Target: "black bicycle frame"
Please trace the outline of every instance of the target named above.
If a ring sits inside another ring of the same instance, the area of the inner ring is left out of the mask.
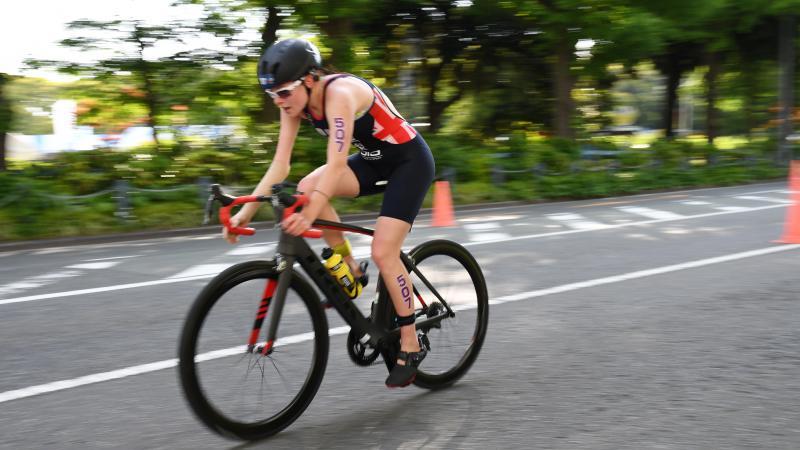
[[[272,315],[267,331],[267,344],[271,349],[276,337],[287,290],[291,281],[295,263],[299,264],[326,298],[328,303],[333,306],[343,319],[357,334],[361,342],[378,348],[399,340],[399,328],[387,329],[365,317],[345,293],[321,262],[319,258],[304,239],[281,232],[277,250],[277,268],[279,272],[278,283],[271,301]],[[410,257],[401,251],[401,258],[409,272],[415,272],[447,310],[436,316],[425,319],[416,323],[417,328],[428,326],[440,322],[443,318],[454,314],[445,300],[419,271]],[[319,228],[358,233],[372,236],[375,231],[368,229],[346,224],[321,220],[316,220],[312,226]],[[414,293],[422,300],[415,286]],[[388,305],[379,305],[380,308]]]

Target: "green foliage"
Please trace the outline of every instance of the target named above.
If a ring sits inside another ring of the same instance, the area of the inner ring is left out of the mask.
[[[195,176],[211,175],[212,181],[243,187],[246,192],[259,180],[266,166],[252,168],[253,153],[248,147],[225,150],[195,144],[186,146],[173,145],[159,151],[147,147],[131,152],[92,151],[62,154],[52,161],[36,163],[0,176],[0,239],[7,240],[94,234],[135,230],[198,226],[202,218],[202,203]],[[436,135],[427,139],[437,159],[439,173],[448,168],[456,168],[456,182],[451,186],[455,204],[519,200],[576,199],[630,194],[644,191],[707,186],[720,186],[786,177],[786,170],[764,159],[758,147],[748,146],[723,150],[690,140],[656,141],[650,149],[620,151],[617,168],[608,165],[609,160],[589,161],[577,159],[576,142],[539,138],[532,134],[517,133],[506,141],[471,141],[464,137]],[[126,221],[116,217],[117,205],[112,193],[86,199],[64,199],[52,195],[85,194],[112,187],[115,180],[125,173],[135,190],[129,193],[133,216]],[[298,147],[309,161],[292,173],[295,180],[323,162],[324,140],[307,138]],[[377,195],[354,199],[334,199],[334,205],[341,214],[378,211],[383,196]],[[509,170],[529,169],[539,162],[547,163],[546,173],[538,175],[529,170],[507,175],[505,184],[493,184],[489,168],[498,164]],[[183,186],[181,190],[164,192],[136,191],[136,187],[168,189]],[[269,208],[262,208],[256,220],[272,220]],[[614,149],[613,141],[597,141],[599,147]],[[703,159],[703,164],[685,164],[686,158]],[[707,159],[711,155],[719,155],[717,163]],[[154,175],[158,173],[176,175],[166,178]],[[425,201],[426,208],[431,206],[430,195]],[[14,201],[17,194],[26,201]],[[68,170],[78,166],[80,171]]]
[[[194,186],[200,178],[246,189],[258,183],[274,155],[278,132],[274,110],[255,84],[255,65],[264,41],[240,41],[246,17],[265,17],[265,37],[310,36],[338,69],[367,77],[383,88],[407,118],[431,124],[422,130],[437,162],[437,175],[455,169],[454,195],[457,202],[589,197],[700,185],[718,185],[780,176],[780,170],[757,161],[770,160],[777,146],[774,135],[777,24],[780,16],[797,9],[798,0],[782,0],[766,5],[755,0],[661,1],[598,0],[504,1],[474,0],[470,2],[415,0],[382,3],[378,8],[369,0],[277,2],[180,0],[206,6],[208,14],[200,23],[152,26],[138,21],[73,22],[76,36],[62,44],[76,48],[105,47],[112,40],[117,54],[89,65],[44,61],[39,63],[92,77],[65,84],[18,76],[6,85],[13,121],[0,110],[0,129],[29,134],[51,134],[49,111],[54,100],[69,98],[78,101],[78,123],[112,135],[130,126],[156,122],[175,135],[172,140],[131,150],[70,153],[31,163],[13,162],[14,178],[0,179],[0,196],[21,190],[31,193],[30,208],[19,218],[0,210],[1,236],[41,235],[90,233],[144,227],[193,225],[199,196],[191,188],[179,193],[133,193],[134,219],[123,223],[112,216],[116,206],[109,196],[83,202],[55,202],[48,194],[83,195],[111,188],[121,179],[140,189],[166,189],[183,185]],[[706,129],[708,56],[720,57],[720,76],[716,79],[719,132],[737,135],[738,141],[709,145],[703,135],[658,141],[659,132],[601,139],[587,137],[612,125],[638,125],[655,129],[664,125],[667,75],[679,71],[681,104],[692,106],[693,119],[687,126],[696,131]],[[226,40],[230,52],[183,51],[155,61],[142,53],[154,45],[208,31]],[[325,162],[325,141],[308,127],[302,127],[294,149],[290,180],[296,181]],[[182,133],[184,125],[235,125],[236,136],[211,140]],[[553,135],[555,117],[568,117],[581,141],[541,138]],[[374,211],[380,205],[380,196],[335,203],[345,211]],[[580,149],[619,150],[617,157],[594,161],[580,160]],[[557,101],[556,87],[568,92],[575,105]],[[504,183],[495,185],[497,170],[503,171]]]
[[[3,73],[0,73],[0,133],[8,132],[11,128],[11,123],[13,115],[11,107],[11,102],[8,97],[8,85],[10,84],[11,78],[7,75]]]

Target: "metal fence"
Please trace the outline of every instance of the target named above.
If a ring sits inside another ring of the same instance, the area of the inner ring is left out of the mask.
[[[115,216],[123,220],[134,220],[132,199],[136,195],[148,195],[186,191],[194,191],[199,204],[206,201],[213,180],[203,176],[193,184],[182,185],[161,189],[151,189],[132,186],[127,180],[117,180],[112,188],[85,195],[60,195],[38,191],[33,192],[28,188],[23,188],[0,199],[0,208],[6,207],[28,195],[33,194],[50,199],[73,204],[108,195],[116,204]],[[527,174],[526,178],[536,182],[543,177],[563,176],[585,172],[600,172],[617,173],[662,168],[665,164],[655,159],[645,164],[634,166],[625,166],[617,159],[610,159],[605,155],[606,159],[599,160],[585,159],[572,162],[568,170],[559,171],[548,168],[544,163],[519,169],[505,169],[499,164],[495,164],[490,170],[490,181],[496,186],[501,186],[513,178],[519,179],[518,175]],[[773,161],[750,156],[733,160],[703,160],[709,167],[752,167],[760,163]],[[455,168],[445,166],[435,179],[449,181],[454,192],[456,188],[457,173]],[[238,195],[249,193],[254,188],[246,186],[224,186],[225,191]],[[677,165],[678,170],[690,170],[697,166],[692,162],[695,158],[685,157]]]

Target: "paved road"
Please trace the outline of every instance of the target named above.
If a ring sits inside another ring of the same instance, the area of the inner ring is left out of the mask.
[[[386,390],[384,367],[356,368],[346,357],[343,335],[332,336],[330,361],[321,390],[305,414],[292,426],[269,441],[244,445],[220,438],[207,430],[190,414],[178,386],[174,362],[181,321],[198,290],[217,272],[230,264],[270,254],[276,234],[269,229],[233,248],[212,235],[9,252],[0,255],[0,448],[187,448],[373,448],[377,449],[452,448],[643,449],[800,448],[800,259],[800,246],[773,244],[781,234],[788,196],[784,183],[775,183],[587,201],[518,206],[459,213],[457,228],[430,228],[430,218],[420,217],[408,245],[443,236],[466,244],[484,268],[493,301],[489,332],[480,358],[467,376],[452,389],[431,393],[415,388]],[[355,239],[356,251],[366,251],[368,243]],[[342,322],[329,313],[332,327]]]

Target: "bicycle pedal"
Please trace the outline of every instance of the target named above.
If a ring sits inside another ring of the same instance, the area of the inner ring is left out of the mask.
[[[426,334],[420,334],[418,337],[419,343],[421,348],[425,348],[428,351],[432,350],[431,349],[430,342]]]

